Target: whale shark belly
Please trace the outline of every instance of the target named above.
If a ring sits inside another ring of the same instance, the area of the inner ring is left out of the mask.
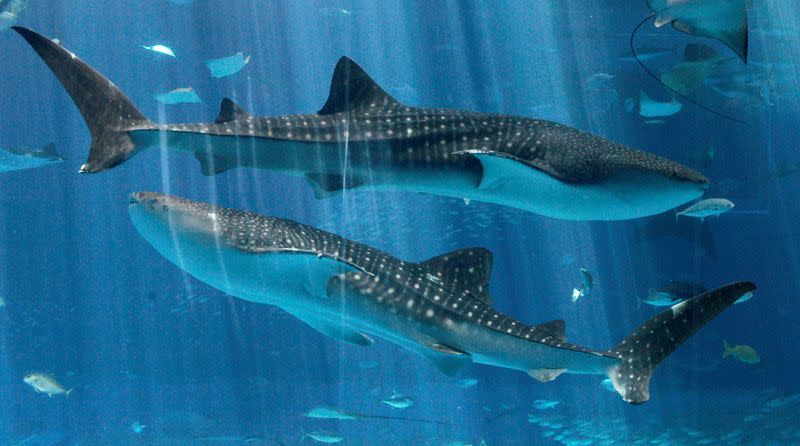
[[[643,171],[632,171],[619,173],[599,183],[570,183],[559,180],[546,173],[514,160],[492,156],[478,156],[484,167],[483,179],[472,196],[463,197],[522,209],[538,214],[566,220],[619,220],[643,217],[662,213],[701,196],[704,192],[703,187],[684,181],[672,180],[660,174]]]

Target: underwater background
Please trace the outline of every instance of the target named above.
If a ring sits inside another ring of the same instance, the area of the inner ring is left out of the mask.
[[[797,383],[800,270],[800,159],[797,120],[800,115],[798,7],[792,0],[750,1],[750,63],[731,57],[690,97],[745,123],[725,119],[685,102],[680,112],[654,123],[625,107],[643,91],[665,102],[671,95],[629,59],[631,30],[650,12],[644,1],[327,1],[199,0],[193,2],[32,0],[16,22],[57,39],[115,82],[150,119],[160,122],[214,121],[221,98],[230,96],[256,116],[316,112],[327,97],[332,69],[343,54],[362,65],[389,93],[405,103],[535,117],[561,122],[683,163],[701,171],[714,182],[707,196],[728,197],[737,207],[716,219],[676,219],[674,213],[619,222],[577,222],[557,220],[495,205],[409,193],[349,191],[331,198],[317,200],[303,179],[243,168],[210,177],[202,175],[192,155],[150,149],[115,170],[95,175],[77,175],[91,140],[77,108],[33,51],[12,30],[0,31],[0,147],[55,145],[65,161],[40,168],[0,174],[0,364],[0,445],[172,444],[310,444],[318,441],[304,434],[323,431],[347,444],[368,445],[697,444],[800,444],[800,387]],[[365,349],[326,338],[281,310],[227,296],[191,277],[158,254],[135,232],[128,215],[128,195],[135,191],[159,191],[313,225],[415,262],[471,245],[487,247],[494,255],[491,291],[496,308],[529,324],[564,318],[570,342],[606,349],[660,309],[638,302],[651,289],[673,280],[713,287],[742,279],[760,285],[753,298],[730,309],[692,338],[658,368],[651,383],[651,401],[631,407],[601,384],[602,376],[567,375],[544,385],[516,371],[473,365],[448,378],[423,358],[384,341]],[[669,53],[646,63],[658,72],[680,61],[685,44],[701,42],[730,57],[722,44],[646,24],[636,36],[636,45],[663,48]],[[22,379],[30,372],[48,373],[73,390],[69,396],[36,394]],[[212,78],[204,61],[241,52],[252,58],[238,74]],[[361,414],[413,419],[320,420],[303,416],[318,405]],[[761,356],[758,365],[723,357],[723,341],[752,346]],[[201,103],[163,104],[155,95],[191,86]],[[580,267],[591,271],[597,283],[591,295],[572,304],[570,292],[581,284]],[[721,95],[711,87],[739,82],[758,88]],[[414,403],[402,410],[381,402],[398,392]],[[170,47],[175,57],[141,48],[156,44]]]

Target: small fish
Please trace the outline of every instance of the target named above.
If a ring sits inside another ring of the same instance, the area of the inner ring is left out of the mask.
[[[581,290],[573,289],[572,296],[572,303],[576,303],[581,297],[586,297],[590,294],[594,284],[593,278],[591,274],[585,269],[581,267],[580,272],[582,276],[582,280],[583,284]]]
[[[727,341],[723,341],[724,345],[723,358],[730,356],[732,356],[738,361],[749,364],[755,364],[760,362],[760,356],[752,347],[745,345],[737,345],[731,346]]]
[[[158,102],[170,105],[184,103],[202,103],[201,99],[191,87],[187,87],[185,88],[178,88],[166,93],[156,95],[155,98]]]
[[[8,11],[3,11],[0,15],[0,31],[5,30],[11,28],[15,24],[18,19],[16,15]]]
[[[697,150],[689,154],[689,158],[693,163],[698,165],[702,167],[710,167],[712,164],[716,156],[715,146],[710,141],[705,148]]]
[[[471,199],[466,197],[464,197],[463,200],[465,204],[465,205],[469,206],[471,202]]]
[[[709,198],[697,202],[693,204],[681,211],[676,213],[676,219],[681,215],[689,217],[700,218],[702,222],[706,217],[713,216],[718,216],[723,213],[730,211],[734,207],[734,203],[726,199],[720,198]]]
[[[403,395],[396,392],[394,392],[390,398],[380,401],[394,408],[401,409],[405,409],[413,405],[413,400]]]
[[[301,439],[302,443],[306,438],[310,438],[315,441],[322,443],[331,444],[341,443],[344,439],[340,436],[334,434],[322,432],[305,433]]]
[[[798,404],[800,403],[800,393],[794,393],[774,398],[769,400],[765,403],[765,407],[769,409],[776,409]]]
[[[312,409],[308,411],[304,416],[308,418],[328,419],[349,420],[353,420],[361,418],[355,415],[346,413],[329,407],[320,406]]]
[[[464,389],[466,389],[474,387],[478,384],[479,380],[474,378],[466,378],[458,381],[458,386]]]
[[[763,418],[763,416],[759,414],[754,414],[752,415],[748,415],[743,418],[743,421],[747,423],[750,423],[758,420],[762,418]]]
[[[138,435],[142,434],[144,431],[146,427],[146,425],[142,424],[138,421],[134,421],[130,426],[131,430]]]
[[[648,295],[644,298],[639,298],[637,308],[643,303],[659,307],[670,306],[706,292],[706,290],[703,286],[691,283],[676,281],[672,281],[660,288],[652,289],[648,290]]]
[[[627,97],[624,102],[624,108],[626,112],[631,113],[635,109],[636,105],[636,104],[635,100],[631,97]]]
[[[378,362],[371,360],[361,360],[363,361],[359,361],[358,365],[361,370],[365,370],[372,369],[376,368],[378,366]]]
[[[0,12],[0,31],[11,28],[17,21],[21,12],[28,7],[28,0],[12,0],[10,1],[6,0],[4,1],[0,1],[0,8],[2,8],[2,12]]]
[[[6,302],[3,297],[0,296],[0,308],[5,308],[6,306]]]
[[[168,56],[175,58],[176,56],[174,52],[170,47],[161,44],[151,45],[153,46],[142,45],[142,48],[150,51]]]
[[[324,8],[318,8],[317,11],[320,15],[327,17],[350,17],[353,13],[351,10],[343,8],[326,7]]]
[[[536,400],[531,404],[535,409],[542,410],[552,409],[559,405],[561,401],[551,400]]]
[[[211,77],[218,78],[230,76],[239,72],[251,61],[251,56],[244,56],[243,52],[239,52],[234,55],[216,59],[208,60],[204,62],[209,70]]]
[[[51,397],[54,395],[64,395],[68,397],[74,388],[67,390],[52,376],[42,373],[30,373],[23,378],[23,381],[34,389],[38,393],[44,393]]]

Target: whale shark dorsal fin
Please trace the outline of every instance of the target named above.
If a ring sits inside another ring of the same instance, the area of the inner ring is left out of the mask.
[[[537,324],[535,328],[543,330],[547,332],[551,335],[558,340],[563,342],[566,341],[565,330],[565,322],[562,320],[554,320],[540,324]]]
[[[493,260],[491,252],[484,248],[467,248],[432,258],[419,264],[426,272],[431,280],[452,286],[457,289],[468,291],[470,295],[491,306],[492,301],[488,291],[488,285],[491,273]]]
[[[401,104],[392,97],[373,80],[364,70],[348,57],[341,57],[335,68],[332,79],[328,98],[323,107],[319,110],[318,114],[332,114],[367,108],[384,108]]]
[[[217,124],[249,118],[251,115],[232,100],[228,98],[224,98],[220,105],[220,112],[214,122]]]

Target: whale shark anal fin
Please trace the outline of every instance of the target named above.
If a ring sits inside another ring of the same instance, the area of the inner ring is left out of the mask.
[[[210,154],[197,152],[199,153],[195,153],[195,158],[200,162],[201,172],[204,176],[212,176],[238,167],[235,161],[232,161],[228,158],[214,156]]]
[[[312,189],[316,198],[320,199],[330,197],[339,193],[346,189],[351,189],[363,185],[363,182],[357,178],[349,176],[345,178],[343,175],[335,174],[307,173],[305,177]]]

